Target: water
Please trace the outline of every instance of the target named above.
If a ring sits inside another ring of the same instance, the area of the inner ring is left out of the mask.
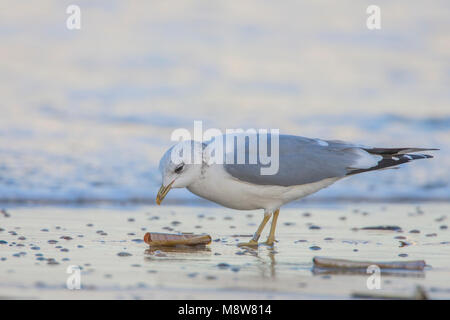
[[[381,147],[415,146],[440,148],[434,159],[414,162],[399,169],[365,174],[341,181],[312,197],[320,198],[421,199],[447,199],[450,192],[450,43],[448,36],[450,7],[447,1],[434,1],[432,5],[416,1],[379,2],[382,12],[382,30],[370,32],[365,26],[367,1],[320,4],[291,3],[281,6],[274,1],[240,3],[192,1],[174,6],[162,2],[140,1],[132,5],[116,1],[95,2],[78,1],[82,14],[82,30],[69,32],[65,26],[67,2],[44,1],[31,5],[8,0],[0,15],[0,80],[0,201],[42,200],[73,201],[96,199],[116,200],[153,199],[159,186],[158,160],[170,144],[170,132],[181,127],[193,130],[193,120],[202,120],[205,128],[279,128],[282,133],[344,140]],[[195,199],[188,191],[171,192],[170,199]]]

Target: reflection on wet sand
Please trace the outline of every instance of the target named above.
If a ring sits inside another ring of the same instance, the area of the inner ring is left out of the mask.
[[[191,263],[194,261],[208,261],[207,257],[211,255],[211,250],[208,246],[200,245],[198,246],[184,246],[162,247],[150,247],[144,251],[144,260],[148,262],[162,261],[166,262],[183,263],[181,262]]]
[[[211,249],[207,246],[203,245],[200,245],[196,246],[165,246],[155,247],[153,246],[148,248],[145,252],[146,255],[154,255],[160,253],[179,253],[183,254],[188,253],[210,253]]]
[[[265,278],[269,276],[271,278],[275,278],[276,274],[276,256],[277,252],[271,248],[263,248],[265,249],[263,255],[259,254],[254,255],[257,259],[257,267],[259,271],[262,278]]]
[[[358,276],[359,275],[367,277],[372,273],[368,273],[366,269],[339,269],[312,267],[311,271],[313,275],[354,275]],[[384,276],[402,277],[421,278],[425,278],[425,272],[421,271],[410,270],[380,269],[380,274]]]

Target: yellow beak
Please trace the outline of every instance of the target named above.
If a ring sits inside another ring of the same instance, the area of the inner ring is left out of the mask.
[[[159,205],[160,205],[162,201],[170,190],[174,181],[173,181],[166,187],[165,187],[162,185],[158,192],[156,199],[156,203]]]

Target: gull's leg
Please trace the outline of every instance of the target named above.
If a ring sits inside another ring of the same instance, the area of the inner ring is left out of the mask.
[[[275,239],[275,231],[278,217],[279,213],[279,209],[277,209],[273,214],[273,218],[272,220],[270,232],[268,237],[265,243],[266,245],[273,246]]]
[[[238,246],[256,246],[258,245],[258,241],[263,230],[265,226],[269,220],[272,214],[270,213],[265,212],[264,215],[264,217],[257,230],[252,238],[249,242],[241,243],[238,244]]]

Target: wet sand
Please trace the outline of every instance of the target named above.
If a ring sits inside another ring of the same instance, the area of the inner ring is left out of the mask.
[[[429,297],[435,299],[450,298],[450,232],[448,228],[450,204],[427,203],[419,206],[411,204],[359,204],[301,207],[281,209],[277,232],[277,243],[273,249],[262,245],[256,250],[236,247],[238,242],[247,241],[263,217],[261,212],[246,212],[214,207],[156,206],[143,207],[95,208],[28,207],[7,209],[9,216],[0,213],[0,299],[30,298],[35,299],[329,299],[349,299],[356,292],[361,293],[412,296],[416,285],[422,286]],[[426,260],[427,266],[423,272],[393,272],[381,275],[381,290],[369,290],[366,284],[369,274],[340,273],[314,270],[312,260],[314,256],[319,256],[357,260],[388,261]],[[213,241],[208,247],[195,248],[150,250],[142,240],[145,232],[187,232],[211,234]],[[67,268],[71,265],[81,266],[81,290],[70,290],[66,288]],[[381,225],[398,226],[402,230],[365,230],[361,228]]]

